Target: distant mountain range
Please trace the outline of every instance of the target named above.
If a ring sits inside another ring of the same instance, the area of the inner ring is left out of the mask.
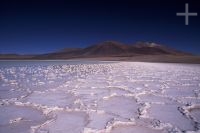
[[[119,42],[113,41],[106,41],[101,43],[84,48],[66,48],[60,51],[49,53],[37,55],[28,55],[6,54],[0,54],[0,59],[84,59],[105,60],[126,60],[135,61],[166,62],[184,62],[188,63],[189,62],[200,63],[200,58],[199,56],[195,56],[190,53],[185,52],[181,51],[158,44],[154,43],[146,42],[138,42],[135,44],[131,45],[127,45]]]
[[[35,57],[42,58],[46,58],[53,59],[51,58],[58,59],[78,58],[82,58],[101,57],[127,57],[141,55],[192,55],[192,54],[180,51],[170,48],[166,47],[166,46],[153,43],[143,42],[139,42],[133,45],[128,45],[113,41],[105,41],[105,42],[94,45],[84,48],[67,48],[57,52],[40,55],[39,55]]]

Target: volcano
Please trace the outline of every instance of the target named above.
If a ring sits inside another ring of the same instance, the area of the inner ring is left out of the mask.
[[[40,59],[44,60],[53,59],[78,59],[107,60],[122,61],[120,60],[129,61],[134,61],[155,62],[171,62],[192,63],[200,63],[200,57],[187,52],[182,51],[171,48],[161,44],[159,44],[152,42],[138,42],[134,44],[125,44],[120,42],[112,41],[106,41],[101,43],[95,44],[85,48],[65,48],[61,50],[56,52],[37,55],[30,55],[32,56],[26,55],[18,55],[8,56],[4,55],[0,55],[0,59]]]

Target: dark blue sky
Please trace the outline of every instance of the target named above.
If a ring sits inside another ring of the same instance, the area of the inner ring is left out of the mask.
[[[113,1],[105,0],[94,0],[90,1],[84,0],[64,0],[0,0],[0,53],[11,53],[28,54],[45,53],[59,50],[68,47],[84,47],[104,41],[111,40],[119,41],[124,43],[133,44],[138,41],[147,41],[159,43],[185,51],[191,52],[196,54],[200,54],[200,3],[196,0],[182,0],[178,1],[174,0],[164,0],[160,1],[152,0],[140,0],[136,1],[132,0],[118,0]],[[185,26],[184,17],[177,17],[176,12],[185,12],[185,3],[189,3],[189,11],[198,13],[198,17],[189,17],[189,25]]]

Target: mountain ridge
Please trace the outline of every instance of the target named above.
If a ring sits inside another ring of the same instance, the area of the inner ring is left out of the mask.
[[[13,59],[22,59],[35,60],[64,59],[74,59],[105,60],[121,60],[130,61],[161,62],[181,62],[185,63],[189,62],[196,63],[200,63],[200,56],[196,56],[190,53],[185,52],[168,47],[164,45],[151,42],[138,42],[134,44],[125,44],[120,42],[112,41],[106,41],[99,43],[83,48],[66,48],[55,52],[36,55],[25,55],[7,54],[9,55],[4,54],[0,54],[0,60]]]
[[[69,51],[70,50],[63,52],[56,52],[52,53],[53,54],[61,54],[79,56],[120,56],[127,56],[144,55],[159,55],[163,54],[176,55],[193,55],[190,53],[184,52],[182,51],[167,47],[166,46],[154,43],[144,42],[140,42],[132,45],[124,44],[119,42],[113,41],[107,41],[100,43],[86,47],[81,49],[81,48]],[[51,55],[51,52],[50,54]]]

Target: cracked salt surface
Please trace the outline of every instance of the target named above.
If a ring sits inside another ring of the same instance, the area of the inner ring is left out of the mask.
[[[200,65],[178,64],[156,63],[128,62],[103,62],[93,61],[89,62],[77,61],[18,61],[12,62],[6,61],[1,61],[0,66],[0,132],[19,133],[82,133],[130,133],[134,132],[147,133],[155,133],[159,132],[168,133],[181,132],[194,133],[200,132]]]
[[[31,127],[34,126],[44,123],[48,118],[43,115],[41,111],[31,108],[25,107],[21,107],[13,105],[6,105],[0,107],[0,132],[3,133],[24,133],[31,132]]]

